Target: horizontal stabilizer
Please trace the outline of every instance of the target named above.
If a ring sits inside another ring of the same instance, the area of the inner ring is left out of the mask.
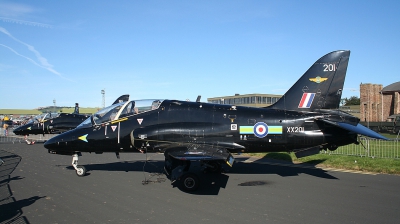
[[[337,125],[344,129],[366,136],[373,138],[385,140],[390,140],[385,137],[366,127],[360,124],[357,124],[357,126],[352,125],[347,123],[337,122]]]

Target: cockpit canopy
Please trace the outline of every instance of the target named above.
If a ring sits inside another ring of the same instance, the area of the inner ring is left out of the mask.
[[[29,119],[27,123],[25,124],[35,123],[33,124],[44,122],[46,120],[53,119],[59,116],[61,114],[57,113],[44,113],[39,115],[38,115]]]
[[[110,106],[102,109],[97,112],[80,124],[77,128],[82,128],[94,125],[98,125],[102,123],[114,121],[119,119],[123,117],[134,115],[142,113],[149,111],[158,109],[163,100],[157,100],[151,99],[153,100],[135,100],[117,103]]]

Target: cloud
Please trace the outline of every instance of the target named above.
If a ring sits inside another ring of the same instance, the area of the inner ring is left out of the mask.
[[[40,23],[29,21],[13,19],[12,18],[0,17],[0,20],[4,22],[19,24],[33,26],[41,27],[46,28],[53,28],[53,26],[48,24]]]
[[[0,5],[0,16],[16,18],[18,18],[24,15],[37,11],[36,9],[28,5],[15,3],[11,2],[1,2]]]
[[[56,71],[50,63],[48,63],[47,59],[42,56],[34,47],[28,44],[21,41],[10,34],[7,30],[2,27],[0,27],[0,32],[1,32],[5,34],[17,42],[21,44],[26,46],[29,50],[35,54],[37,61],[34,60],[30,58],[20,54],[16,51],[10,47],[6,46],[7,45],[0,44],[0,46],[2,46],[8,49],[17,55],[22,57],[26,59],[34,64],[51,72],[52,73],[57,75],[67,80],[71,81],[73,81],[64,77],[58,72]]]
[[[40,65],[34,61],[34,60],[30,58],[20,54],[16,51],[10,47],[6,46],[7,45],[0,44],[0,46],[2,46],[8,49],[17,55],[22,57],[26,59],[32,63],[40,67],[45,68],[45,67]]]
[[[11,23],[40,27],[45,28],[53,28],[53,26],[48,24],[35,22],[27,20],[26,18],[28,17],[32,17],[32,14],[42,11],[42,10],[33,7],[28,5],[11,2],[0,2],[0,21]]]

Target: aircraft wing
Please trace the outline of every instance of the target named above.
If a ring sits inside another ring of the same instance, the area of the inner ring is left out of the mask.
[[[344,122],[333,121],[325,119],[317,119],[330,124],[339,127],[346,130],[366,136],[373,138],[385,140],[390,140],[385,137],[366,127],[358,123],[357,125],[354,125]]]

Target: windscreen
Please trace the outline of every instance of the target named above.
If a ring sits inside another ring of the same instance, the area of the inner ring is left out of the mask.
[[[99,125],[99,124],[116,120],[122,117],[131,116],[149,111],[158,109],[163,100],[133,100],[135,101],[123,102],[112,105],[101,110],[97,112],[93,115],[80,124],[77,128],[81,128],[88,127],[92,126],[92,116],[95,125]]]
[[[39,123],[45,121],[43,120],[47,120],[58,117],[59,115],[59,113],[44,113],[39,115],[38,115],[34,117],[30,118],[28,122],[26,122],[26,124],[33,123]]]
[[[99,111],[93,115],[93,119],[96,124],[98,124],[102,123],[116,119],[116,116],[119,111],[126,102],[120,102],[122,103],[118,103],[105,108]]]

